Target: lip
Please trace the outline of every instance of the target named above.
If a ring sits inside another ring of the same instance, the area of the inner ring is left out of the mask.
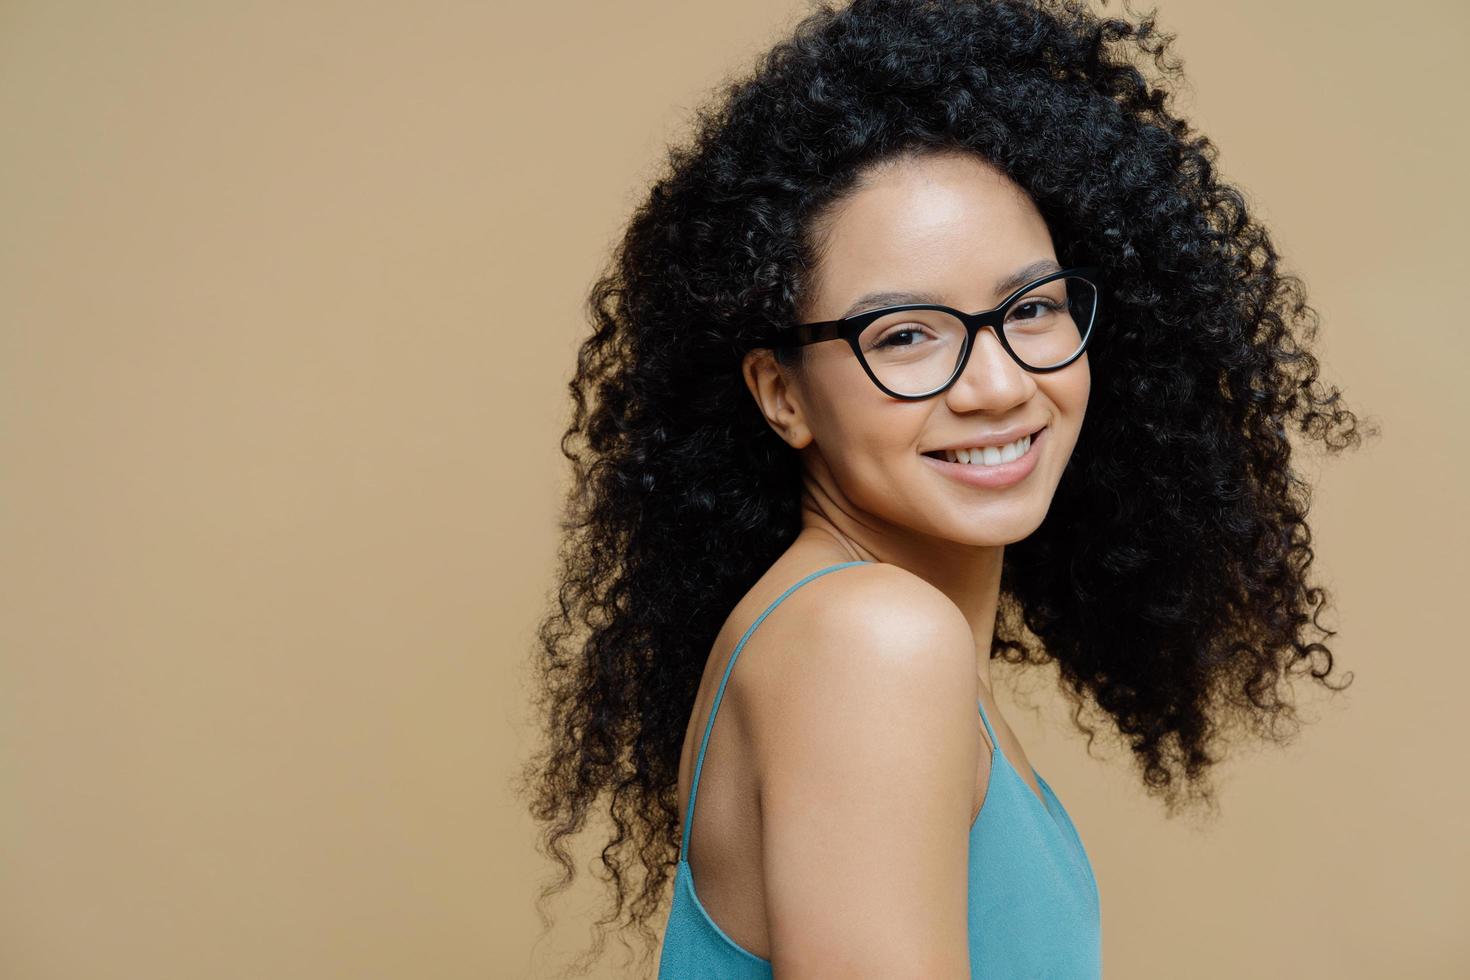
[[[920,454],[920,458],[944,475],[969,486],[988,489],[998,489],[1012,486],[1020,482],[1034,470],[1039,459],[1039,447],[1049,434],[1049,425],[1034,435],[1025,454],[1010,462],[991,466],[952,462]]]
[[[949,450],[956,450],[963,448],[988,447],[992,446],[998,448],[1012,443],[1026,435],[1034,435],[1048,426],[1044,423],[1039,426],[1017,426],[991,433],[980,441],[959,442],[947,447],[929,447],[925,452]]]

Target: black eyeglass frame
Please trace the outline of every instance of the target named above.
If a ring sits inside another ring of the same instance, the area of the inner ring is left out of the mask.
[[[981,328],[990,327],[1005,350],[1023,369],[1033,373],[1049,373],[1067,367],[1085,352],[1098,321],[1102,303],[1102,271],[1101,266],[1090,265],[1067,268],[1041,277],[1017,289],[993,309],[970,314],[946,306],[933,304],[905,304],[864,311],[842,319],[790,325],[774,331],[769,348],[792,348],[823,341],[840,339],[846,341],[867,375],[880,390],[891,397],[903,400],[923,400],[943,393],[962,375],[975,345],[975,337]],[[968,329],[964,349],[950,378],[932,391],[915,395],[903,394],[890,390],[878,379],[862,354],[859,345],[860,334],[872,322],[884,316],[908,310],[937,310],[953,315]],[[1005,311],[1014,303],[1035,288],[1059,278],[1082,278],[1092,286],[1096,294],[1091,321],[1076,352],[1064,361],[1047,367],[1034,367],[1025,363],[1008,343],[1003,328]]]

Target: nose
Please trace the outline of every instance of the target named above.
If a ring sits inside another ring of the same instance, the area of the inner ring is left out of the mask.
[[[951,408],[957,412],[984,409],[999,411],[1023,402],[1036,390],[1035,379],[1006,350],[992,328],[983,326],[976,334],[962,372],[945,394]]]

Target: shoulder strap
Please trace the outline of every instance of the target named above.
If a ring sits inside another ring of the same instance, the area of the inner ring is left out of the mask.
[[[858,564],[870,563],[864,560],[858,560],[839,563],[810,573],[789,587],[766,608],[745,631],[732,653],[716,692],[697,755],[683,828],[679,860],[687,860],[689,838],[698,787],[710,734],[728,681],[739,654],[754,631],[777,606],[798,588],[812,580],[836,570]]]
[[[981,718],[989,735],[992,747],[994,753],[1000,753],[1004,758],[1004,754],[1001,749],[993,727],[989,721],[984,709],[983,703],[977,700],[977,704]]]

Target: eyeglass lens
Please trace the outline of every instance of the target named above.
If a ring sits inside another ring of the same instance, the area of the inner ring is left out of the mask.
[[[881,384],[897,394],[918,395],[936,390],[951,379],[963,355],[968,333],[964,323],[952,315],[938,310],[904,310],[881,317],[863,329],[858,339],[861,355]],[[1017,357],[1028,367],[1044,369],[1066,361],[1080,350],[1090,331],[1097,304],[1097,288],[1082,277],[1063,277],[1041,284],[1020,295],[1005,308],[1003,322],[1004,338]]]

